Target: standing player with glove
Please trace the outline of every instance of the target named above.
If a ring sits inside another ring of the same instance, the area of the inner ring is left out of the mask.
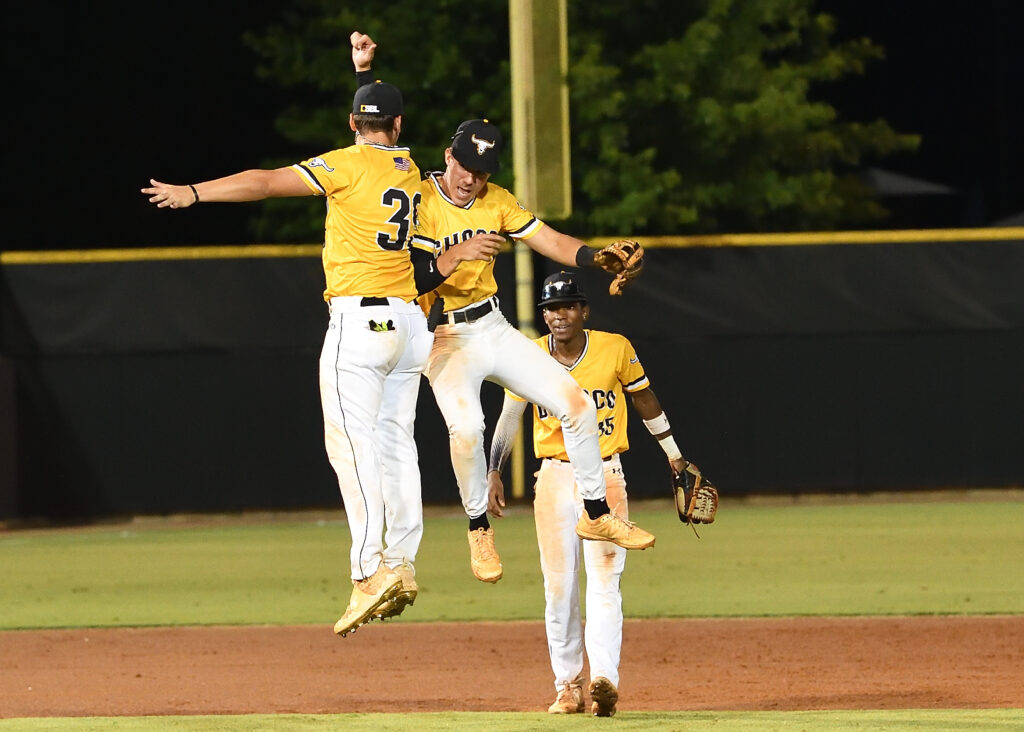
[[[449,432],[451,459],[464,508],[469,518],[468,538],[472,571],[478,580],[494,583],[502,577],[502,567],[487,516],[487,459],[484,449],[484,416],[480,401],[480,387],[484,379],[505,386],[556,415],[564,430],[565,446],[585,507],[575,527],[579,537],[613,543],[628,549],[643,549],[653,545],[656,537],[609,511],[594,405],[564,369],[508,323],[499,308],[492,260],[463,261],[433,294],[432,319],[439,318],[426,372]],[[496,126],[483,118],[460,123],[445,154],[446,170],[429,174],[422,184],[412,247],[442,259],[454,247],[487,243],[498,246],[504,243],[503,233],[562,265],[602,267],[616,276],[610,289],[615,294],[642,269],[643,249],[634,242],[622,242],[597,252],[579,240],[561,233],[536,218],[507,190],[488,181],[498,170],[504,139]],[[356,70],[359,82],[368,81],[369,60]]]
[[[551,334],[534,341],[583,387],[596,407],[608,503],[618,516],[628,517],[626,482],[619,456],[628,450],[626,407],[623,392],[628,392],[639,415],[663,448],[674,473],[681,473],[688,465],[678,450],[666,417],[631,343],[622,335],[583,329],[590,312],[586,297],[573,273],[561,272],[546,278],[539,305]],[[536,456],[542,460],[535,488],[534,512],[545,590],[545,625],[557,696],[548,711],[556,715],[584,712],[583,682],[584,648],[579,591],[580,542],[573,528],[583,509],[580,487],[567,461],[566,442],[561,423],[545,407],[534,405],[534,445]],[[622,601],[619,580],[625,564],[625,551],[609,543],[583,542],[583,557],[587,578],[585,647],[591,670],[591,712],[597,716],[612,716],[616,711],[622,631]],[[490,513],[500,518],[505,503],[501,474],[527,403],[508,392],[492,440],[488,477]]]

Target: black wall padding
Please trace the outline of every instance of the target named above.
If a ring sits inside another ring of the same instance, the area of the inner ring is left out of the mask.
[[[1020,241],[884,245],[705,248],[649,251],[645,273],[623,297],[611,298],[603,272],[582,273],[593,310],[591,326],[627,334],[636,347],[683,451],[717,482],[724,495],[1024,485],[1024,285],[1024,247]],[[315,258],[8,266],[0,271],[0,351],[14,396],[0,403],[16,426],[14,466],[0,466],[0,510],[19,516],[72,517],[341,505],[324,449],[317,383],[317,358],[326,315],[320,262]],[[443,421],[424,380],[416,421],[426,502],[458,503]],[[632,496],[668,496],[666,460],[633,412],[630,427],[631,450],[624,462]],[[497,264],[505,314],[514,315],[512,257],[504,254]],[[485,383],[482,392],[490,426],[500,409],[501,388]],[[559,266],[535,256],[537,282]]]

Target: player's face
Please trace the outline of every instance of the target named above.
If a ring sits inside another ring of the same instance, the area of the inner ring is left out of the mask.
[[[445,153],[446,165],[446,170],[442,177],[446,189],[445,192],[456,205],[465,206],[473,200],[487,184],[490,174],[485,172],[470,170],[464,167],[454,158],[449,148]]]
[[[571,341],[582,333],[585,320],[589,312],[589,306],[581,302],[553,304],[543,308],[542,313],[545,322],[557,342],[567,342]]]

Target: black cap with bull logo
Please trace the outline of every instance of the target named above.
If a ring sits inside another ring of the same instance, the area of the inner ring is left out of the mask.
[[[500,170],[499,156],[503,148],[503,140],[500,130],[486,119],[474,119],[461,122],[452,139],[451,148],[453,157],[467,170],[484,172],[494,174]]]

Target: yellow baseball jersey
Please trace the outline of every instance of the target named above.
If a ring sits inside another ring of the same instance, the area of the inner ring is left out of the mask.
[[[339,296],[399,297],[408,302],[416,298],[416,291],[409,247],[419,197],[420,171],[410,157],[409,149],[375,144],[363,144],[335,150],[291,166],[315,194],[327,197],[324,247],[322,257],[326,281],[324,300]]]
[[[412,245],[438,256],[452,246],[479,233],[505,234],[513,239],[528,239],[544,225],[507,190],[489,182],[478,196],[464,207],[456,205],[443,191],[440,183],[441,173],[432,173],[421,183],[421,197]],[[497,293],[497,284],[493,272],[495,261],[470,261],[461,263],[457,270],[434,291],[445,299],[445,311],[456,310],[487,298]]]
[[[623,392],[636,392],[649,387],[649,382],[630,341],[622,335],[600,331],[585,330],[586,342],[581,355],[573,365],[566,368],[593,401],[597,410],[600,451],[603,459],[628,450],[627,425],[627,409]],[[560,420],[538,405],[534,405],[534,449],[537,457],[568,460]],[[549,335],[534,340],[550,354],[553,347],[553,337]],[[506,391],[512,398],[523,401],[519,396]]]

